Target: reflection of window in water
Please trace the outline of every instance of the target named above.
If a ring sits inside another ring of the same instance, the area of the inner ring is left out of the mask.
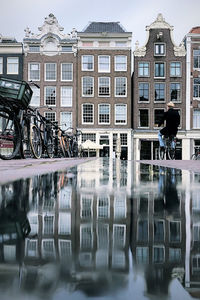
[[[47,235],[50,235],[54,233],[54,216],[51,215],[47,216],[49,215],[45,215],[43,218],[43,233]]]
[[[140,195],[140,196],[138,200],[138,213],[140,214],[147,213],[148,211],[149,197],[149,193],[147,193]]]
[[[72,254],[71,247],[71,240],[63,240],[59,239],[59,252],[60,258],[67,258],[71,257],[71,252]]]
[[[54,240],[52,239],[44,239],[46,240],[42,240],[42,257],[47,258],[54,258],[55,256],[55,249]]]
[[[31,230],[30,234],[33,235],[38,233],[38,214],[34,214],[36,215],[29,215],[28,217],[31,228]]]
[[[97,269],[99,267],[108,267],[108,262],[109,262],[108,258],[109,256],[108,249],[99,249],[101,250],[97,250],[96,253],[96,265]]]
[[[172,262],[180,262],[181,260],[181,249],[179,248],[169,248],[169,261]]]
[[[195,190],[193,191],[192,192],[192,209],[195,210],[200,210],[200,192],[199,190]]]
[[[163,263],[164,261],[165,250],[163,246],[154,246],[153,249],[153,261],[156,263]]]
[[[71,204],[72,192],[71,188],[67,187],[64,187],[64,188],[60,190],[59,195],[59,208],[62,209],[71,209]]]
[[[55,202],[55,198],[49,197],[50,198],[46,197],[44,200],[43,205],[43,210],[51,211],[54,210]]]
[[[92,225],[88,224],[81,224],[80,229],[80,241],[81,249],[92,249],[93,245],[93,240],[92,229]]]
[[[115,195],[114,202],[114,217],[115,219],[120,218],[126,218],[126,195],[124,194],[117,194],[119,195]]]
[[[198,255],[192,256],[192,272],[193,274],[198,273],[199,275],[200,271],[200,254],[196,254]]]
[[[112,253],[112,267],[115,268],[119,268],[124,269],[125,267],[125,255],[124,251],[116,250],[115,249]]]
[[[140,264],[145,264],[149,263],[149,248],[147,247],[137,247],[136,250],[136,261],[138,264],[142,263]]]
[[[11,261],[15,261],[16,259],[16,245],[3,245],[3,253],[4,259],[6,262]]]
[[[81,195],[81,210],[80,212],[81,218],[85,219],[88,218],[92,218],[93,213],[92,215],[93,199],[93,195]]]
[[[148,241],[148,220],[138,220],[137,233],[137,240],[141,242],[143,241],[144,242]]]
[[[113,246],[114,248],[123,247],[125,246],[126,232],[126,225],[120,225],[114,224],[113,227]]]
[[[98,218],[109,218],[110,216],[110,201],[109,196],[105,196],[101,195],[102,196],[99,196],[97,203],[98,203],[97,210],[97,214]]]
[[[92,180],[86,179],[82,179],[81,177],[81,187],[83,188],[88,187],[86,188],[91,188],[95,187],[95,179],[90,179]]]
[[[92,265],[92,254],[90,253],[81,253],[79,254],[79,258],[80,266],[83,267],[91,267]]]
[[[159,242],[164,241],[164,231],[165,233],[164,226],[164,221],[162,220],[154,220],[154,241],[158,242],[159,240]]]
[[[64,235],[72,234],[71,233],[71,214],[70,212],[62,213],[64,212],[60,213],[59,214],[58,219],[59,217],[58,226],[58,233]]]
[[[200,241],[200,224],[197,224],[193,225],[193,240],[196,241]]]
[[[109,225],[107,224],[98,224],[97,229],[97,245],[98,249],[108,249],[109,247]]]
[[[180,242],[181,240],[181,222],[179,221],[170,221],[170,242]]]
[[[26,239],[26,241],[25,252],[27,257],[37,257],[38,255],[38,242],[39,241],[35,240]]]

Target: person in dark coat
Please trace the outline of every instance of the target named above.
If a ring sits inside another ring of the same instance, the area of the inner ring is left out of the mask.
[[[159,128],[163,123],[164,125],[164,121],[166,121],[166,126],[159,131],[158,136],[160,147],[165,147],[164,141],[163,140],[163,136],[172,136],[170,135],[176,136],[176,135],[178,131],[178,127],[180,123],[180,116],[177,110],[174,110],[174,103],[172,102],[168,102],[167,105],[168,110],[165,112],[164,112],[163,116],[158,124]]]

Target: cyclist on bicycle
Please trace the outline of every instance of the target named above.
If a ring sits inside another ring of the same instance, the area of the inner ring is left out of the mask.
[[[173,136],[175,137],[178,131],[178,127],[180,123],[180,116],[177,110],[174,110],[174,103],[170,101],[167,105],[168,110],[165,112],[164,112],[163,116],[158,124],[158,127],[165,123],[163,122],[166,121],[166,126],[162,129],[159,131],[158,136],[160,146],[164,151],[165,145],[165,144],[163,140],[163,136],[169,136],[167,137]],[[172,148],[173,146],[175,147],[172,142]]]

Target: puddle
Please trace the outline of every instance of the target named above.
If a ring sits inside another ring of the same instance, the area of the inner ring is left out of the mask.
[[[98,159],[77,166],[62,172],[57,172],[36,176],[0,186],[0,299],[53,299],[59,300],[64,299],[135,299],[139,300],[148,299],[186,300],[200,297],[200,175],[184,171],[126,161],[103,159]]]

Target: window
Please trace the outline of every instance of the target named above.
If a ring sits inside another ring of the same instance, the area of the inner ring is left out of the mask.
[[[143,77],[148,77],[150,72],[148,71],[150,71],[149,68],[149,63],[147,62],[140,62],[138,68],[138,76]]]
[[[82,123],[85,124],[93,124],[94,120],[93,118],[94,112],[94,105],[92,104],[83,104],[82,107]]]
[[[200,78],[195,78],[193,84],[193,97],[198,98],[200,98]]]
[[[171,221],[170,224],[170,242],[180,242],[181,240],[181,225],[180,221]]]
[[[56,87],[51,86],[47,86],[46,88],[45,86],[45,105],[56,105]]]
[[[115,196],[114,201],[114,219],[126,218],[126,195],[124,194],[119,194]]]
[[[164,63],[155,63],[155,77],[164,77],[165,76],[165,72]]]
[[[163,83],[157,83],[154,85],[155,89],[155,97],[154,101],[163,102],[165,101],[165,84]]]
[[[94,69],[94,56],[92,55],[83,55],[82,58],[82,71],[93,71]]]
[[[0,57],[0,74],[4,73],[3,72],[3,59],[4,58]]]
[[[124,225],[120,225],[114,224],[113,227],[113,247],[116,248],[120,248],[125,246],[126,234],[126,226]]]
[[[19,72],[19,58],[13,57],[8,57],[7,60],[7,74],[18,74]]]
[[[45,112],[44,114],[46,119],[52,122],[55,122],[56,120],[56,113],[54,112]]]
[[[164,56],[165,54],[165,44],[160,43],[156,43],[155,45],[154,43],[154,55],[157,56]]]
[[[110,72],[110,56],[104,55],[100,56],[98,56],[98,72]]]
[[[29,80],[38,81],[40,80],[40,63],[29,63],[28,67],[29,73],[29,77],[28,75]]]
[[[146,220],[140,220],[138,221],[137,234],[137,241],[140,242],[147,242],[148,240],[148,221]]]
[[[157,242],[164,242],[164,224],[163,220],[154,220],[154,241]]]
[[[99,118],[98,120],[99,124],[109,124],[110,122],[110,105],[108,104],[99,104]]]
[[[62,46],[62,52],[72,52],[72,46]]]
[[[193,128],[195,129],[199,129],[200,127],[200,110],[196,109],[194,109],[193,114]]]
[[[61,80],[64,81],[72,81],[73,79],[73,64],[71,63],[62,63],[61,66]]]
[[[181,63],[179,62],[171,62],[170,65],[170,76],[174,77],[179,76],[181,76]]]
[[[104,195],[100,196],[99,196],[97,204],[97,214],[98,218],[102,218],[101,219],[105,218],[109,218],[110,216],[110,200],[108,196],[102,196]]]
[[[193,50],[194,68],[198,68],[199,70],[200,66],[200,50]]]
[[[126,96],[127,92],[127,78],[125,77],[116,77],[115,80],[115,97],[119,97]]]
[[[127,71],[127,56],[123,55],[119,55],[115,56],[115,71]]]
[[[181,260],[181,249],[179,248],[169,248],[169,261],[172,262],[180,262]]]
[[[50,215],[45,215],[43,218],[43,233],[47,235],[52,235],[54,232],[54,216]]]
[[[127,145],[127,134],[125,133],[121,133],[120,135],[121,145]]]
[[[147,83],[139,83],[139,102],[148,102],[149,100],[149,84]]]
[[[61,112],[60,116],[61,122],[61,127],[64,131],[65,130],[70,127],[72,127],[72,112]]]
[[[64,235],[68,235],[71,234],[71,213],[67,212],[63,213],[65,212],[59,212],[59,215],[58,220],[59,218],[58,225],[58,234]]]
[[[170,100],[174,102],[180,102],[181,100],[181,90],[180,83],[171,83],[170,86]]]
[[[153,247],[153,261],[156,263],[163,263],[164,261],[165,252],[164,251],[164,247],[162,246],[157,246]]]
[[[110,96],[110,78],[108,77],[99,77],[98,80],[98,95],[101,96]]]
[[[92,77],[86,76],[88,77],[83,77],[82,80],[82,96],[93,96],[94,90],[94,78]]]
[[[68,107],[72,107],[73,88],[70,86],[64,86],[62,87],[61,88],[61,104],[62,108],[63,106]]]
[[[80,246],[82,250],[91,250],[93,247],[93,233],[92,226],[89,224],[81,224],[80,229]]]
[[[136,260],[137,264],[143,264],[141,265],[149,263],[149,251],[148,247],[136,247]]]
[[[36,88],[38,87],[32,86],[31,87],[31,88],[33,92],[31,100],[30,105],[33,106],[39,107],[40,105],[40,89]]]
[[[46,63],[45,66],[45,80],[48,81],[55,81],[56,79],[56,64],[54,63]]]
[[[117,41],[115,42],[115,46],[120,47],[126,47],[127,46],[127,42]]]
[[[149,125],[149,113],[148,109],[139,109],[139,127],[148,127]]]
[[[91,195],[81,195],[81,202],[80,217],[83,219],[92,218],[93,214],[93,196]]]
[[[32,46],[30,44],[29,49],[29,51],[32,52],[40,52],[40,46],[39,45],[37,46],[38,45]]]
[[[82,136],[82,142],[85,142],[86,140],[90,140],[94,142],[96,142],[96,134],[90,133],[82,133],[81,138]]]
[[[155,109],[154,114],[154,127],[159,123],[164,113],[164,109]]]
[[[115,124],[126,124],[127,122],[127,105],[125,104],[116,104],[115,107]]]

